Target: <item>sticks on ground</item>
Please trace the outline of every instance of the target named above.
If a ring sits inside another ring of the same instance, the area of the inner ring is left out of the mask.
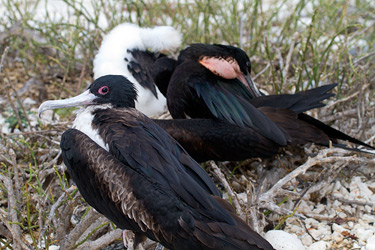
[[[214,161],[209,161],[209,163],[213,170],[217,178],[221,181],[224,186],[224,187],[228,193],[228,194],[231,198],[235,207],[237,213],[240,217],[244,219],[245,216],[242,209],[238,199],[237,195],[232,189],[230,185],[224,175]]]
[[[17,213],[17,208],[16,195],[14,190],[13,183],[10,177],[0,174],[0,181],[3,182],[4,186],[7,190],[8,196],[8,212],[1,210],[0,220],[1,220],[10,232],[12,236],[13,240],[13,249],[32,249],[29,245],[22,240],[24,238],[21,233],[21,229],[19,225],[20,224]],[[8,221],[12,222],[11,225]]]
[[[375,160],[362,157],[358,157],[350,152],[336,148],[329,148],[327,149],[321,150],[319,154],[312,158],[310,158],[303,164],[282,178],[268,190],[260,195],[257,199],[258,203],[257,204],[258,208],[265,208],[280,214],[292,214],[292,212],[277,205],[276,200],[277,197],[281,197],[285,195],[285,191],[284,187],[288,182],[292,181],[297,177],[305,173],[309,169],[314,166],[331,164],[332,171],[329,172],[323,180],[315,185],[321,189],[330,184],[341,169],[349,164],[354,162],[358,164],[375,164]],[[313,187],[305,193],[310,193],[317,189]],[[374,205],[364,202],[359,202],[360,205]],[[296,213],[297,217],[304,218],[305,216]]]

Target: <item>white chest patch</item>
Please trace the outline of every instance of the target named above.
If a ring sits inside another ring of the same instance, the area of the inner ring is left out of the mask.
[[[90,106],[88,107],[82,108],[77,111],[77,115],[72,127],[80,131],[85,134],[89,137],[100,146],[107,151],[109,151],[109,149],[108,144],[105,144],[103,140],[100,136],[97,129],[93,129],[92,125],[92,121],[94,117],[92,114],[93,109],[94,111],[94,106]]]

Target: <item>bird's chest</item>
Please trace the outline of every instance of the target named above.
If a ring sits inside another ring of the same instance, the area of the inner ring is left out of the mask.
[[[93,111],[89,106],[88,108],[82,109],[78,111],[76,118],[73,124],[73,128],[74,128],[80,131],[85,134],[89,137],[100,146],[107,151],[109,151],[109,149],[108,144],[105,143],[103,139],[100,135],[98,129],[94,128],[92,126],[94,118]]]

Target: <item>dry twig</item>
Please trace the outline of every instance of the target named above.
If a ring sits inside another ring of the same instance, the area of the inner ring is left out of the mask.
[[[339,163],[338,166],[345,166],[349,163],[355,161],[365,161],[370,164],[374,160],[366,160],[353,156],[332,156],[332,154],[336,154],[340,153],[342,155],[348,154],[348,151],[336,148],[329,148],[323,150],[316,156],[307,160],[304,164],[300,166],[296,169],[282,178],[271,188],[267,191],[259,195],[257,202],[259,208],[266,208],[280,214],[290,214],[293,212],[286,209],[280,207],[276,205],[275,200],[276,196],[285,195],[285,191],[283,188],[284,185],[291,181],[298,176],[305,173],[308,169],[316,165],[331,163]],[[295,214],[300,217],[304,219],[304,216],[299,214]],[[340,163],[346,163],[341,165]],[[326,184],[328,182],[323,182]]]
[[[44,236],[44,234],[51,221],[55,219],[56,214],[55,214],[57,209],[65,200],[68,194],[70,195],[70,194],[77,188],[73,186],[71,187],[70,187],[66,190],[65,191],[52,206],[50,210],[49,216],[45,222],[44,226],[41,230],[39,234],[38,243],[39,246]]]
[[[330,194],[330,196],[332,199],[337,200],[343,203],[350,204],[354,204],[362,206],[366,206],[375,207],[375,204],[371,202],[367,202],[355,200],[350,200]]]
[[[90,226],[92,224],[98,219],[99,219],[101,215],[93,209],[90,209],[90,210],[86,215],[74,229],[68,234],[65,237],[61,242],[60,244],[60,248],[68,250],[73,249],[73,248],[77,243],[77,242],[81,236]]]
[[[89,250],[97,250],[102,248],[112,242],[122,237],[122,230],[120,229],[116,229],[105,234],[99,238],[93,241],[87,241],[79,247],[78,246],[77,250],[91,249]]]
[[[20,222],[19,222],[16,209],[17,209],[16,196],[15,191],[14,193],[13,183],[10,178],[1,174],[0,175],[0,181],[2,181],[7,190],[8,196],[8,212],[6,212],[1,209],[2,214],[6,217],[2,217],[1,219],[5,225],[11,233],[13,238],[13,248],[16,249],[30,249],[31,247],[21,240],[23,237],[21,233],[21,229],[19,225]],[[11,225],[8,222],[8,217],[9,215],[9,220],[12,222]]]
[[[209,161],[209,163],[213,170],[215,175],[221,181],[225,188],[232,200],[237,213],[241,218],[245,218],[245,216],[242,209],[238,199],[237,195],[232,189],[224,175],[214,161]]]

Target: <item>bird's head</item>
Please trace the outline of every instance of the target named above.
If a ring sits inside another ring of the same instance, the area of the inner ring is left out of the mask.
[[[232,58],[237,62],[241,72],[245,75],[247,75],[251,73],[251,63],[249,58],[245,51],[237,47],[226,45],[214,44],[223,51],[225,51],[225,53],[228,58]]]
[[[93,105],[110,104],[114,107],[121,107],[134,108],[137,95],[136,90],[133,84],[128,79],[123,76],[119,75],[107,75],[99,78],[94,81],[88,88],[88,89],[79,95],[71,98],[60,100],[53,100],[47,101],[41,104],[38,111],[39,116],[45,111],[50,109],[54,109],[72,107],[88,105]]]
[[[198,61],[203,66],[209,70],[214,74],[226,79],[231,79],[238,78],[250,91],[253,97],[261,96],[261,94],[252,80],[251,75],[251,63],[249,58],[245,52],[241,49],[230,45],[212,44],[192,44],[180,53],[179,60],[180,62],[186,60],[186,59]]]

